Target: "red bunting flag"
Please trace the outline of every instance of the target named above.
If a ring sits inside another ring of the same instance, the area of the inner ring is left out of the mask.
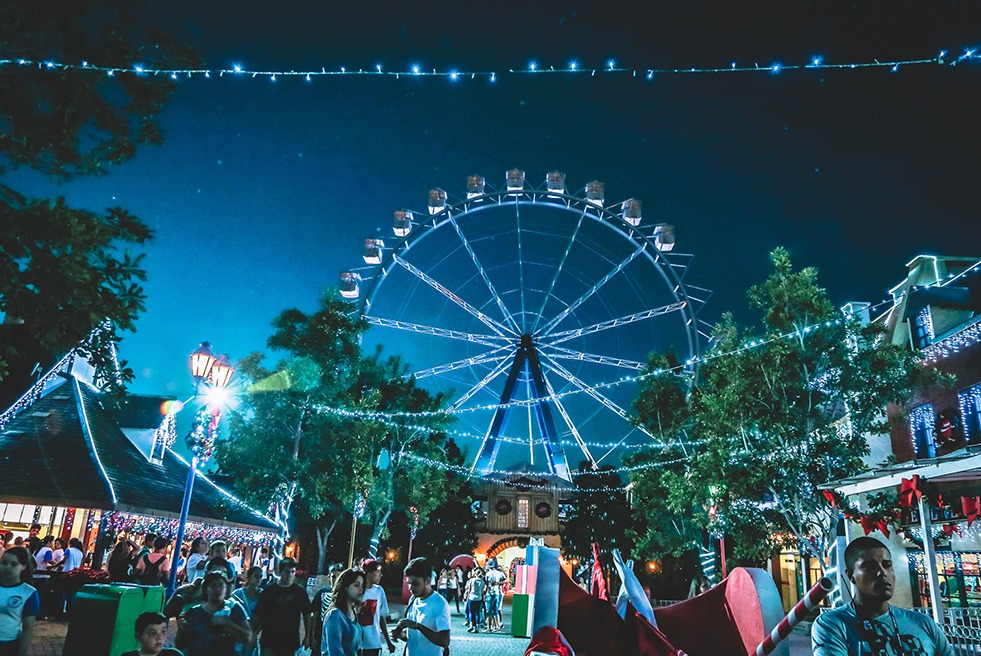
[[[608,600],[608,591],[605,577],[600,560],[600,553],[598,543],[593,543],[592,547],[594,558],[592,573],[591,590],[592,595],[601,599]]]
[[[970,528],[972,524],[981,514],[981,496],[969,497],[961,496],[961,502],[962,512],[968,521],[968,528]]]

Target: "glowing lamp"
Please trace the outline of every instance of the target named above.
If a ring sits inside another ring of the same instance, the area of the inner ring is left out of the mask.
[[[605,199],[605,187],[604,183],[598,181],[594,181],[587,184],[585,190],[587,203],[588,202],[598,207],[602,207]]]
[[[485,194],[485,181],[483,177],[479,175],[470,175],[467,179],[467,192],[466,196],[468,200]]]
[[[211,344],[206,341],[200,343],[199,347],[190,356],[190,364],[192,376],[199,380],[205,379],[216,359],[211,349]]]
[[[364,252],[363,259],[368,264],[381,264],[381,250],[384,246],[384,242],[382,240],[373,238],[366,238],[364,242]]]
[[[359,284],[360,278],[359,274],[351,272],[342,272],[340,276],[340,293],[343,298],[352,299],[357,299],[359,295]]]
[[[641,222],[641,201],[634,199],[628,199],[622,203],[621,207],[623,220],[636,228]]]
[[[228,384],[234,372],[234,368],[227,355],[223,354],[214,361],[210,369],[209,378],[213,386],[219,389],[225,388]]]
[[[565,174],[558,171],[554,171],[547,174],[546,179],[546,186],[550,196],[557,196],[565,193]]]
[[[673,250],[675,243],[674,225],[664,224],[656,226],[654,234],[656,248],[660,251],[667,252]]]
[[[442,211],[446,208],[446,192],[440,189],[433,189],[428,192],[429,199],[428,203],[430,215],[435,215]]]
[[[394,211],[393,228],[394,234],[399,237],[405,237],[410,233],[413,216],[411,211],[401,210]]]
[[[525,172],[518,169],[512,169],[506,172],[506,190],[509,192],[519,192],[523,191],[525,183]]]

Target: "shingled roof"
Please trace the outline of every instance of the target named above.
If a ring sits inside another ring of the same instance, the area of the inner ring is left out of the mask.
[[[169,449],[159,465],[149,461],[121,430],[100,402],[99,393],[89,385],[67,375],[63,381],[10,421],[0,433],[0,462],[4,471],[3,500],[7,502],[113,510],[165,517],[179,517],[189,465]],[[192,521],[274,532],[279,530],[274,522],[222,490],[198,471],[188,517]]]

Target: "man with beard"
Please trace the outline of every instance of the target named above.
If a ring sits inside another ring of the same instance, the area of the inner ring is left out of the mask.
[[[882,542],[866,536],[855,539],[847,547],[844,555],[846,575],[854,586],[853,603],[819,615],[812,628],[812,650],[814,656],[954,656],[951,646],[940,628],[926,615],[890,605],[895,585],[895,575],[891,553]]]

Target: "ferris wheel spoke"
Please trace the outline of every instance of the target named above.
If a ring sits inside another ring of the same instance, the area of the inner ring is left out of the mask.
[[[626,421],[632,423],[631,418],[626,411],[595,389],[591,387],[574,375],[550,359],[550,361],[543,363],[547,368],[566,380],[581,391],[595,400],[605,407],[619,416]],[[654,440],[659,441],[656,437],[647,431],[642,427],[638,426],[637,429],[646,434]]]
[[[557,281],[564,268],[566,261],[578,235],[584,219],[588,212],[584,208],[580,215],[575,228],[570,238],[563,255],[552,279],[547,292],[543,298],[542,304],[536,316],[535,322],[531,331],[534,334],[542,317],[548,300],[551,296]]]
[[[577,444],[585,456],[590,461],[592,470],[598,469],[598,462],[594,459],[589,450],[577,427],[556,394],[550,382],[546,377],[545,382],[548,393],[551,400],[555,405],[560,415],[570,430]]]
[[[614,445],[596,461],[597,467],[599,463],[600,463],[613,453],[633,434],[634,430],[629,430],[624,436],[618,443]]]
[[[524,266],[525,259],[524,254],[521,225],[520,204],[516,203],[515,208],[517,229],[518,253],[519,277],[519,283],[521,310],[521,319],[522,321],[521,332],[524,333],[527,319],[526,308],[525,289]]]
[[[506,307],[486,271],[459,225],[455,218],[451,216],[450,221],[454,228],[463,246],[470,256],[481,277],[488,289],[505,319],[515,332],[520,335],[521,331],[513,317]]]
[[[687,303],[684,301],[637,313],[579,328],[550,334],[547,342],[542,341],[542,346],[550,346],[583,336],[614,328],[681,310],[686,307]]]
[[[510,363],[507,358],[502,358],[501,362],[482,380],[472,387],[450,406],[449,411],[458,410],[461,407],[482,389],[505,371],[508,367]]]
[[[510,353],[500,353],[501,351],[510,350],[510,346],[504,346],[480,355],[465,358],[452,362],[415,372],[411,375],[418,379],[445,374],[462,368],[499,361],[510,357]]]
[[[437,327],[406,322],[368,315],[364,315],[364,320],[372,325],[396,329],[404,331],[476,343],[492,347],[500,347],[507,338],[495,335],[474,334]]]
[[[487,326],[499,336],[505,337],[505,333],[517,334],[509,328],[499,323],[468,303],[450,290],[414,265],[405,260],[396,254],[392,257],[398,264],[469,313]]]
[[[571,304],[554,318],[543,328],[535,334],[547,335],[570,314],[602,288],[607,282],[620,272],[631,262],[638,256],[646,250],[646,244],[640,246],[602,278],[578,299]]]
[[[544,354],[553,359],[562,359],[579,361],[612,366],[627,369],[638,371],[644,370],[646,366],[644,363],[620,358],[615,358],[607,356],[569,349],[557,346],[547,346],[554,352],[543,351]]]

